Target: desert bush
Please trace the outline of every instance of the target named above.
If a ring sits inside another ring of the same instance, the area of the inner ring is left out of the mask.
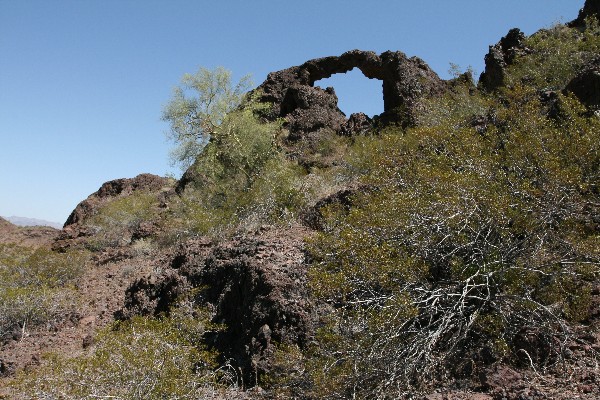
[[[226,398],[219,394],[228,386],[233,385],[226,370],[216,370],[216,354],[202,348],[201,337],[206,331],[219,328],[207,322],[205,311],[191,308],[188,303],[181,305],[168,316],[153,318],[136,317],[128,321],[118,322],[97,334],[95,343],[89,353],[73,358],[67,358],[56,355],[48,355],[42,367],[31,374],[22,374],[11,386],[16,399],[34,398],[51,399],[113,398],[124,399],[171,399]]]
[[[525,39],[526,54],[516,58],[515,62],[508,68],[507,85],[512,86],[525,83],[537,88],[557,90],[564,88],[580,67],[597,55],[600,48],[599,23],[595,18],[591,17],[586,20],[586,27],[582,30],[570,28],[561,24],[557,24],[547,29],[543,29]]]
[[[261,107],[250,99],[243,109],[236,110],[227,114],[219,126],[213,133],[209,142],[186,174],[193,176],[193,180],[189,182],[180,197],[171,204],[167,231],[178,231],[182,234],[203,234],[220,235],[230,231],[259,224],[289,221],[305,203],[305,197],[301,189],[304,172],[297,164],[283,156],[280,146],[281,122],[267,122],[260,120],[257,114]]]
[[[92,217],[85,221],[85,224],[93,229],[96,233],[86,242],[86,246],[89,250],[96,251],[106,247],[117,247],[129,244],[131,242],[132,234],[140,225],[142,222],[155,220],[159,219],[158,199],[156,194],[145,191],[139,191],[128,195],[115,198],[103,205]]]
[[[211,70],[201,68],[194,74],[186,74],[182,77],[181,85],[175,88],[171,99],[164,109],[162,119],[170,124],[170,130],[166,137],[175,143],[175,147],[171,153],[172,164],[178,164],[184,172],[197,158],[201,154],[209,140],[222,129],[223,122],[228,118],[228,114],[237,109],[244,99],[246,91],[252,86],[251,80],[248,75],[244,77],[234,86],[231,81],[231,72],[221,67]]]
[[[549,119],[533,88],[518,86],[505,92],[502,102],[489,101],[487,113],[495,116],[483,132],[457,122],[453,109],[424,126],[357,140],[349,160],[372,191],[354,196],[351,210],[333,205],[324,211],[327,222],[324,231],[308,244],[313,261],[310,276],[314,295],[334,308],[317,335],[318,343],[308,364],[317,397],[336,398],[397,398],[446,376],[476,374],[475,367],[499,360],[532,362],[542,368],[560,357],[561,347],[569,334],[566,321],[584,320],[588,315],[590,282],[597,277],[600,266],[598,232],[588,224],[598,212],[599,145],[600,121],[588,115],[575,99],[559,96],[560,115]],[[518,337],[524,330],[536,333],[539,349],[524,348]]]
[[[188,190],[171,204],[169,217],[165,222],[168,226],[168,232],[179,231],[182,235],[195,234],[221,236],[240,229],[251,228],[256,225],[285,223],[291,221],[305,205],[306,201],[305,193],[302,189],[303,170],[294,163],[279,156],[274,156],[266,162],[261,173],[249,184],[244,183],[238,186],[229,181],[230,189],[221,191],[225,183],[216,187],[207,186],[202,190]]]
[[[485,117],[490,107],[492,101],[487,96],[476,90],[471,75],[456,77],[450,89],[446,94],[429,98],[425,98],[420,101],[419,108],[419,112],[416,118],[417,125],[422,126],[435,126],[452,123],[458,126],[464,126],[472,123],[475,118]]]
[[[70,313],[76,311],[78,304],[78,297],[74,285],[76,280],[83,274],[86,255],[80,252],[57,253],[41,248],[35,250],[13,245],[0,245],[0,313],[0,338],[18,337],[26,333],[28,329],[47,323],[63,319]]]

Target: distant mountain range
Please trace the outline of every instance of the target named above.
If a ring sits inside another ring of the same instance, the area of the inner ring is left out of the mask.
[[[23,217],[15,216],[9,217],[1,217],[15,225],[20,226],[47,226],[52,227],[58,229],[62,229],[63,224],[61,223],[32,218]]]

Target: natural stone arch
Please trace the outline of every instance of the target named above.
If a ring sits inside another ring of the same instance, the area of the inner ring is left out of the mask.
[[[314,87],[325,89],[332,86],[338,98],[338,107],[344,114],[347,117],[354,113],[358,113],[363,114],[371,118],[378,116],[383,113],[384,109],[383,100],[383,85],[381,80],[367,78],[357,67],[344,73],[336,73],[327,78],[322,79],[314,82]]]
[[[292,136],[301,137],[304,133],[316,131],[323,128],[329,128],[341,133],[347,119],[337,107],[337,98],[333,88],[322,89],[314,86],[315,82],[357,68],[368,78],[382,80],[384,111],[379,117],[383,119],[409,125],[413,123],[419,99],[441,93],[446,89],[445,82],[422,60],[416,57],[409,58],[402,52],[385,52],[379,55],[371,51],[352,50],[339,56],[332,56],[310,60],[301,65],[271,73],[258,89],[261,94],[260,101],[273,103],[272,118],[282,117],[287,119]]]

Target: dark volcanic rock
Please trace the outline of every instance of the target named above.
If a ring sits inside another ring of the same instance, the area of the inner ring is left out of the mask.
[[[574,20],[566,24],[571,27],[580,27],[585,25],[585,19],[588,17],[594,16],[599,19],[600,15],[600,0],[586,0],[583,8],[579,12],[578,17]]]
[[[13,375],[15,372],[15,364],[16,363],[7,361],[0,359],[0,377],[7,377]]]
[[[171,268],[159,278],[145,278],[137,281],[127,290],[125,306],[118,314],[118,318],[128,318],[134,315],[156,315],[169,310],[179,295],[193,288],[201,288],[195,300],[198,304],[214,311],[212,321],[227,326],[224,331],[211,333],[206,341],[244,373],[244,382],[253,386],[259,376],[270,369],[270,356],[275,352],[275,343],[297,344],[304,347],[312,333],[313,321],[306,283],[306,270],[301,233],[292,237],[262,229],[250,236],[242,237],[217,245],[206,239],[193,239],[181,246],[172,259]]]
[[[64,227],[52,245],[53,250],[64,251],[71,247],[83,244],[86,239],[99,233],[95,227],[86,226],[83,222],[96,214],[105,204],[118,197],[130,195],[138,191],[144,191],[156,194],[159,201],[164,203],[173,189],[174,181],[171,179],[150,174],[141,174],[132,179],[124,178],[106,182],[94,193],[77,205],[65,223]],[[128,240],[134,240],[150,236],[158,229],[151,221],[141,221],[138,226],[131,226],[132,231],[128,233]]]
[[[299,136],[323,127],[339,132],[346,117],[337,107],[337,99],[332,89],[322,90],[313,86],[316,81],[327,78],[337,73],[345,73],[357,67],[368,79],[378,79],[382,81],[384,112],[381,117],[387,121],[392,121],[407,125],[414,123],[418,100],[424,97],[442,93],[446,87],[444,82],[428,66],[423,60],[415,57],[409,58],[402,52],[385,52],[380,55],[367,51],[353,50],[340,55],[310,60],[299,66],[295,66],[281,71],[270,73],[265,81],[258,88],[261,102],[274,103],[271,118],[283,117],[288,119],[292,133]],[[304,121],[309,115],[311,120]]]
[[[286,116],[288,127],[291,133],[289,139],[294,140],[300,139],[302,133],[319,131],[318,130],[324,128],[330,128],[338,133],[345,122],[345,116],[337,106],[338,99],[333,88],[329,87],[324,90],[318,87],[304,86],[295,86],[288,89],[281,105],[281,110]]]
[[[119,195],[129,194],[140,190],[157,191],[163,188],[171,186],[171,179],[150,174],[141,174],[132,179],[126,178],[118,179],[106,182],[102,185],[98,191],[90,195],[87,199],[80,202],[72,212],[65,223],[64,228],[82,221],[89,217],[103,204],[105,199],[115,197]]]
[[[488,54],[485,57],[485,70],[481,75],[479,81],[483,88],[490,91],[504,85],[505,76],[506,74],[505,70],[508,65],[512,64],[517,55],[526,53],[527,50],[524,45],[525,35],[518,28],[514,28],[494,46],[490,46]]]
[[[116,313],[115,317],[122,320],[130,318],[136,315],[150,315],[157,316],[162,313],[168,312],[171,306],[176,300],[180,296],[190,289],[189,285],[186,278],[172,271],[169,271],[159,278],[151,277],[142,278],[128,288],[125,295],[125,305],[123,309]]]
[[[363,134],[371,129],[373,125],[372,119],[365,114],[361,112],[351,114],[349,118],[341,128],[341,134],[347,136],[353,136]]]
[[[367,190],[366,186],[359,189],[354,189],[350,188],[341,190],[326,197],[318,201],[315,205],[308,209],[305,213],[301,215],[301,219],[304,225],[315,230],[322,230],[324,227],[325,218],[322,212],[323,209],[329,206],[339,206],[348,211],[352,205],[352,198],[359,193]]]
[[[565,88],[565,92],[571,92],[584,104],[588,107],[595,110],[600,109],[600,58],[597,58],[589,63],[569,82]]]

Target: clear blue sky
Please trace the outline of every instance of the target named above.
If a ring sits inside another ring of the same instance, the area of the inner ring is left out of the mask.
[[[198,1],[184,0],[0,0],[0,215],[15,215],[63,222],[77,203],[99,188],[104,181],[147,172],[162,175],[180,173],[168,165],[169,143],[163,138],[167,125],[160,120],[161,111],[182,74],[206,67],[223,66],[233,71],[235,78],[251,72],[256,84],[261,83],[269,72],[300,64],[308,59],[339,54],[352,49],[383,51],[396,50],[421,57],[442,77],[448,77],[449,62],[481,72],[488,46],[495,43],[513,27],[519,27],[528,35],[555,22],[574,19],[585,0],[444,0],[396,1],[309,0],[297,1],[275,0]],[[336,75],[323,85],[334,86],[340,100],[340,108],[347,113],[358,111],[374,114],[382,112],[381,85],[353,71],[345,75]]]

